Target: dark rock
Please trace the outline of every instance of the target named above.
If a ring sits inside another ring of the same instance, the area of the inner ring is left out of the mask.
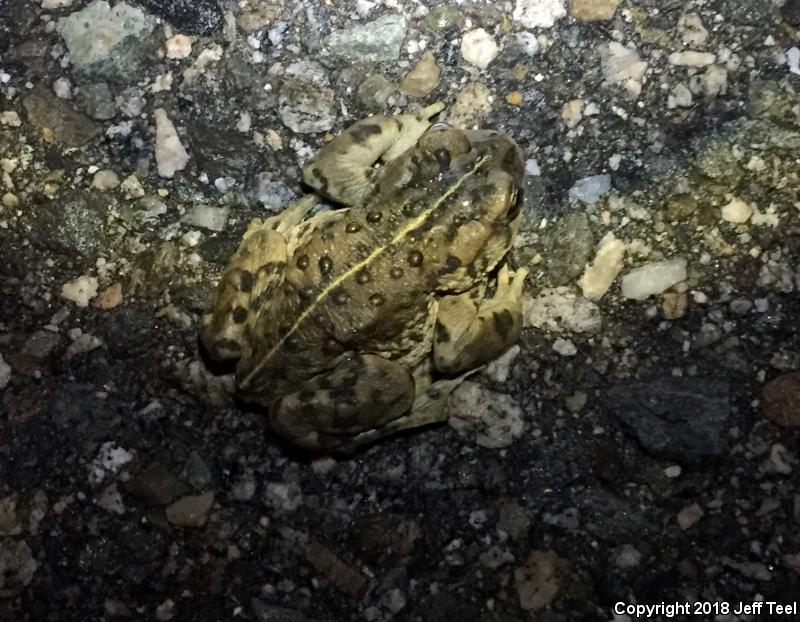
[[[198,254],[207,262],[223,266],[226,265],[230,257],[236,250],[241,239],[241,232],[223,232],[215,236],[206,238],[197,248]]]
[[[131,305],[120,308],[110,315],[102,330],[102,335],[111,355],[118,359],[126,359],[138,356],[147,351],[152,345],[154,317],[146,309]]]
[[[127,491],[151,504],[160,506],[167,505],[182,496],[190,492],[189,486],[174,476],[166,466],[159,462],[153,462],[134,475],[124,486]]]
[[[232,177],[241,183],[250,178],[254,172],[262,163],[262,157],[257,147],[249,137],[238,132],[228,131],[219,128],[209,131],[209,121],[205,119],[195,119],[188,124],[189,130],[189,139],[199,168],[205,172],[212,180],[221,177]]]
[[[259,622],[316,622],[296,611],[282,607],[267,604],[257,598],[252,598],[251,605],[256,620]]]
[[[766,416],[777,425],[787,428],[800,428],[800,371],[793,371],[780,376],[765,385],[762,392]]]
[[[379,513],[359,517],[355,522],[354,532],[358,540],[356,546],[366,559],[376,561],[388,558],[399,558],[408,557],[420,543],[422,536],[422,532],[418,523],[410,517],[391,513]]]
[[[202,490],[210,484],[212,479],[212,474],[206,463],[198,453],[192,452],[185,463],[182,475],[196,491]]]
[[[788,23],[795,27],[800,27],[800,0],[786,0],[781,9],[781,15]]]
[[[115,410],[118,406],[116,402],[102,399],[97,396],[98,387],[90,384],[76,383],[67,383],[60,386],[53,395],[47,407],[48,419],[57,429],[76,435],[82,435],[86,438],[99,440],[112,433],[120,423],[119,418]]]
[[[106,247],[107,240],[106,225],[106,208],[107,200],[97,194],[84,191],[69,191],[60,197],[31,206],[30,211],[21,221],[34,245],[72,256],[77,254],[89,258],[94,257],[99,250]]]
[[[173,0],[166,2],[159,0],[140,0],[140,4],[172,25],[180,32],[190,34],[208,35],[217,29],[222,21],[222,12],[218,3],[214,0]]]
[[[23,99],[23,105],[27,113],[29,122],[40,130],[48,129],[52,131],[53,139],[62,146],[69,148],[79,147],[88,142],[98,134],[100,129],[94,122],[82,113],[74,109],[70,103],[57,97],[47,89],[37,88]]]
[[[76,95],[76,100],[80,109],[90,117],[97,120],[108,120],[113,118],[116,114],[116,109],[114,97],[107,83],[103,82],[96,82],[82,85]]]
[[[619,419],[631,429],[645,450],[657,456],[682,461],[695,461],[722,455],[727,445],[726,435],[730,411],[728,382],[706,378],[676,378],[668,377],[645,383],[635,383],[611,388],[607,394],[607,406]]]
[[[672,196],[667,199],[665,210],[665,216],[668,221],[677,221],[681,222],[686,220],[690,217],[697,211],[698,203],[692,194],[685,193],[681,193]]]

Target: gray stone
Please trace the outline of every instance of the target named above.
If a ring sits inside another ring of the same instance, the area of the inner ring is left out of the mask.
[[[112,7],[104,0],[96,0],[83,9],[72,13],[67,17],[59,20],[58,29],[69,51],[74,70],[79,74],[123,81],[138,78],[137,73],[143,52],[142,42],[156,26],[156,20],[136,7],[121,2]]]
[[[387,14],[371,22],[354,26],[331,33],[323,41],[323,45],[332,53],[346,60],[365,62],[383,62],[395,60],[399,57],[400,49],[405,38],[407,27],[407,21],[402,15],[394,14]]]
[[[611,191],[611,179],[610,175],[605,174],[603,175],[597,175],[584,178],[577,180],[569,190],[569,198],[589,204],[596,202]]]
[[[337,116],[335,101],[336,95],[330,87],[328,77],[323,67],[314,61],[298,61],[288,66],[285,71],[279,98],[279,111],[282,122],[293,131],[299,133],[317,133],[326,131],[332,128]]]
[[[82,85],[76,96],[76,100],[81,110],[93,119],[100,120],[108,120],[113,118],[116,114],[116,109],[113,95],[107,83],[103,82],[96,82]]]
[[[547,274],[553,284],[558,285],[563,285],[573,281],[582,273],[586,264],[589,260],[595,243],[588,217],[582,213],[570,213],[556,221],[554,225],[548,229],[544,237],[544,256],[546,260],[544,264]]]
[[[30,548],[26,542],[21,540],[3,539],[0,543],[0,598],[7,598],[15,596],[24,590],[31,581],[38,567],[38,563],[34,559]]]
[[[182,477],[186,479],[193,489],[197,491],[202,490],[210,484],[212,479],[212,474],[206,463],[198,453],[192,452],[189,456],[184,466]]]
[[[655,456],[686,462],[697,461],[722,455],[727,445],[727,431],[730,411],[728,382],[702,377],[679,378],[667,377],[650,382],[635,383],[613,387],[607,393],[607,406],[634,434],[644,449]]]
[[[274,175],[269,172],[262,172],[255,176],[251,193],[252,197],[263,204],[269,209],[275,211],[282,209],[287,206],[297,198],[297,194],[283,182],[278,180],[274,180]]]
[[[389,98],[395,90],[395,85],[381,74],[374,74],[367,77],[358,87],[357,94],[359,100],[366,109],[373,110],[380,110],[384,108],[387,103]]]

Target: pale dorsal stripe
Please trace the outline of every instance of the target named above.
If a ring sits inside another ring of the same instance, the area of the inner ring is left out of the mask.
[[[299,315],[297,319],[289,329],[276,343],[260,362],[240,381],[240,386],[246,386],[253,378],[257,376],[269,360],[281,347],[286,341],[315,310],[319,305],[330,293],[355,274],[375,261],[388,247],[401,241],[409,234],[420,226],[449,198],[461,187],[466,180],[475,174],[488,159],[488,157],[481,157],[475,165],[433,203],[431,207],[423,211],[400,228],[391,241],[373,250],[368,257],[354,265],[326,286],[312,303]]]

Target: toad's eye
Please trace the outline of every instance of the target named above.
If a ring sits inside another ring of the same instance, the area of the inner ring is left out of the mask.
[[[430,126],[429,131],[437,131],[449,129],[452,129],[452,127],[449,123],[442,121],[437,121]]]

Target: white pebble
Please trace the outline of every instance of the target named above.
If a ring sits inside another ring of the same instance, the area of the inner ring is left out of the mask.
[[[71,90],[72,86],[70,80],[64,77],[56,79],[53,83],[53,90],[55,94],[58,98],[65,99],[69,99],[71,95]]]
[[[690,107],[692,104],[692,94],[688,87],[681,83],[674,86],[668,97],[667,108],[669,109],[673,109],[677,107]]]
[[[155,156],[159,175],[166,178],[172,178],[176,172],[184,169],[188,163],[189,155],[181,143],[174,126],[162,107],[154,111],[156,127]]]
[[[736,224],[744,223],[749,220],[753,213],[753,208],[745,201],[737,197],[733,197],[729,203],[722,207],[721,214],[723,220]]]
[[[561,112],[562,119],[567,127],[571,129],[580,123],[583,117],[583,99],[574,99],[565,103]]]
[[[525,174],[531,176],[541,176],[541,171],[539,165],[536,159],[528,159],[525,163]]]
[[[191,53],[192,43],[191,38],[186,35],[178,34],[169,38],[165,43],[167,57],[171,59],[182,59],[188,57]]]
[[[0,112],[0,125],[8,126],[13,127],[20,127],[22,123],[21,119],[16,111],[12,110]]]
[[[562,356],[567,357],[574,356],[577,352],[577,348],[573,342],[565,339],[559,338],[553,344],[552,349],[556,352]]]
[[[704,67],[710,65],[715,62],[716,58],[715,54],[695,51],[673,52],[668,58],[670,64],[678,66],[697,67]]]
[[[682,258],[651,263],[631,271],[622,278],[622,294],[625,298],[637,300],[644,300],[650,296],[661,293],[670,287],[686,279],[686,260]]]
[[[40,7],[46,10],[57,10],[62,8],[66,8],[72,6],[74,0],[42,0]]]
[[[70,282],[63,284],[61,292],[61,297],[67,300],[74,302],[77,306],[82,307],[88,306],[89,301],[97,295],[98,283],[97,278],[84,275]]]
[[[229,211],[229,207],[215,207],[204,205],[194,205],[183,217],[181,221],[192,226],[199,227],[214,231],[222,231],[227,222]]]
[[[479,28],[465,34],[461,43],[461,52],[462,56],[466,62],[481,69],[485,68],[492,62],[499,52],[499,48],[491,35],[483,29]]]
[[[792,74],[800,74],[800,51],[797,47],[793,47],[786,51],[786,57],[787,63],[789,70]]]
[[[566,10],[564,0],[517,0],[513,14],[513,19],[518,22],[525,28],[550,28],[556,23],[554,22],[566,15]]]
[[[96,172],[92,180],[92,187],[93,187],[102,191],[113,189],[119,186],[120,182],[118,176],[113,170],[107,169],[103,169]]]
[[[589,204],[596,202],[611,191],[611,176],[606,174],[587,177],[577,180],[569,190],[569,198],[577,200]]]

